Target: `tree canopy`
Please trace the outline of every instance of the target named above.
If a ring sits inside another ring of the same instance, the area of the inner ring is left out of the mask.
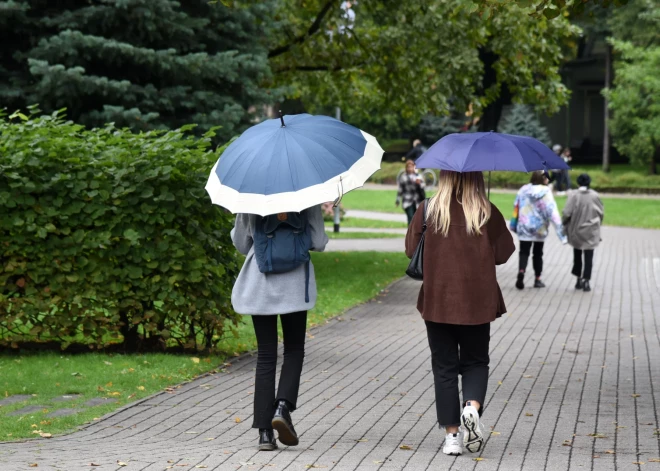
[[[35,104],[48,113],[66,107],[67,116],[84,125],[100,126],[107,122],[136,129],[175,128],[188,123],[198,124],[202,130],[219,125],[221,137],[229,138],[250,122],[249,108],[272,102],[274,96],[262,85],[270,73],[265,42],[273,0],[261,1],[244,8],[217,8],[204,0],[175,1],[169,0],[107,0],[96,2],[69,0],[54,2],[43,0],[0,1],[0,106],[13,110]]]

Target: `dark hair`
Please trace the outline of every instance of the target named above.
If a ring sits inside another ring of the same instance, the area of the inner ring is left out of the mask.
[[[533,185],[537,185],[544,184],[544,179],[548,177],[547,176],[546,172],[540,170],[532,172],[531,176],[530,181]]]
[[[585,173],[582,174],[577,177],[577,182],[579,186],[589,187],[591,182],[591,179],[589,175]]]

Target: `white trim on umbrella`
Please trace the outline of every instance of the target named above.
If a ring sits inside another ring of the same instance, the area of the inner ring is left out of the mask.
[[[382,157],[384,151],[373,136],[361,131],[363,136],[367,142],[364,155],[346,171],[323,183],[308,187],[298,191],[266,195],[250,193],[240,193],[234,189],[223,185],[217,175],[216,170],[219,160],[214,166],[205,188],[210,196],[213,203],[224,207],[233,213],[244,213],[257,214],[262,216],[284,212],[299,212],[307,208],[320,204],[333,201],[341,196],[342,188],[344,193],[363,186],[367,179],[380,168]]]

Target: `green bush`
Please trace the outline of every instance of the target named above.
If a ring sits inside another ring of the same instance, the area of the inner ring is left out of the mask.
[[[119,343],[125,350],[156,349],[172,346],[209,350],[236,317],[230,302],[230,289],[239,269],[238,258],[230,240],[231,216],[210,202],[204,188],[209,171],[219,154],[209,151],[212,130],[200,140],[186,134],[191,126],[174,131],[137,134],[110,125],[89,131],[56,115],[29,118],[17,113],[9,118],[0,116],[0,334],[0,344],[18,346],[27,342],[58,342],[64,349],[72,343],[84,343],[93,349]]]

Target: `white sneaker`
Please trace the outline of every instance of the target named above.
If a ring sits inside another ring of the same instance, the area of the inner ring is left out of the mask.
[[[462,454],[462,435],[460,431],[456,434],[447,434],[444,443],[443,449],[443,453],[447,455],[458,456]]]
[[[478,411],[473,405],[467,405],[464,409],[461,416],[461,422],[464,429],[463,441],[465,446],[469,452],[476,453],[481,450],[484,442],[484,434]]]

